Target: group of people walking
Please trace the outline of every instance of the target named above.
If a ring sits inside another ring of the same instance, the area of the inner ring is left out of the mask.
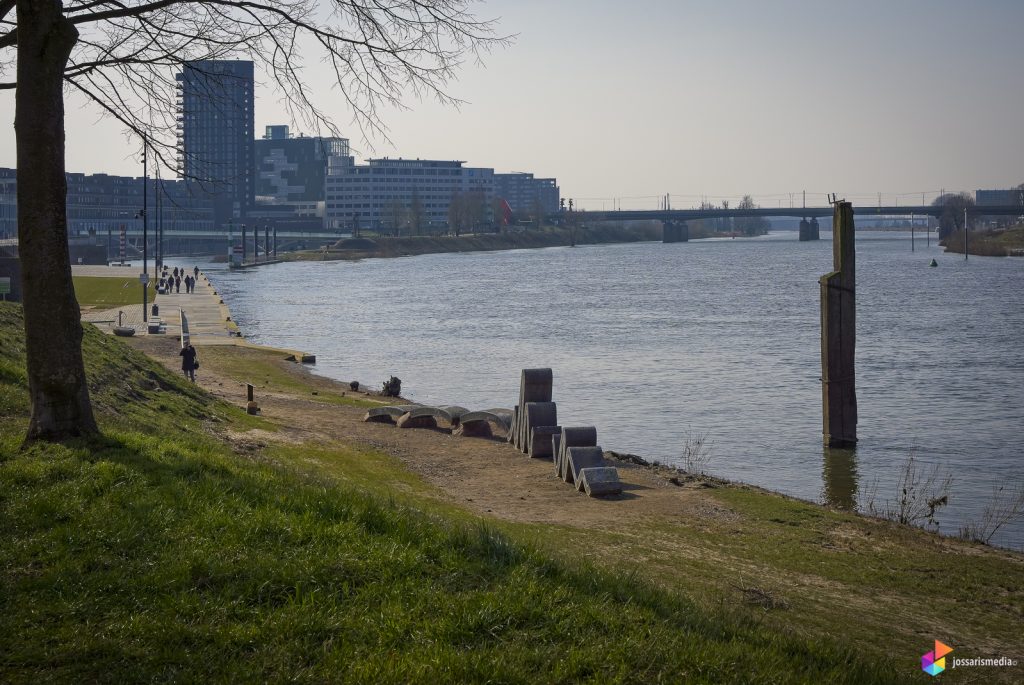
[[[199,267],[195,266],[191,275],[183,268],[174,267],[173,271],[169,271],[167,266],[164,266],[157,285],[158,293],[163,294],[169,294],[173,293],[180,294],[181,285],[184,283],[186,290],[186,294],[190,294],[194,292],[199,273]]]

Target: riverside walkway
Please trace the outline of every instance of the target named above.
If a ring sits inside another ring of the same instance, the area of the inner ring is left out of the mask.
[[[150,309],[155,302],[158,312],[156,317],[148,316],[150,323],[157,317],[164,323],[164,332],[155,335],[181,338],[181,310],[186,314],[190,341],[193,346],[229,345],[248,347],[261,347],[247,342],[231,317],[230,311],[204,273],[200,273],[194,292],[186,295],[183,287],[180,293],[157,294],[149,304]],[[82,320],[94,324],[103,331],[111,334],[120,317],[121,325],[133,327],[138,335],[150,335],[143,320],[143,305],[139,303],[106,309],[83,310]],[[139,270],[116,266],[72,266],[73,276],[107,277],[124,279],[127,275],[136,279],[136,287],[142,288],[137,279]],[[294,356],[297,361],[314,359],[311,355],[292,350],[280,350]]]

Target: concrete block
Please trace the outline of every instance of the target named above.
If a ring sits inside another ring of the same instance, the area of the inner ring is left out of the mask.
[[[551,402],[552,396],[553,374],[551,368],[541,368],[537,369],[522,369],[521,376],[520,405],[530,402]]]
[[[622,485],[615,467],[589,467],[580,470],[576,485],[578,491],[584,491],[588,496],[595,497],[616,495],[622,493]]]
[[[435,418],[429,415],[414,417],[407,413],[402,415],[396,422],[397,428],[437,428],[437,423]]]
[[[527,402],[525,406],[524,421],[521,422],[521,443],[520,450],[525,453],[529,453],[531,445],[531,432],[534,427],[557,425],[557,408],[555,402]]]
[[[546,459],[553,459],[552,442],[552,436],[560,434],[561,426],[539,426],[531,429],[530,449],[528,453],[531,458]]]
[[[506,437],[506,441],[518,448],[517,439],[520,408],[517,406],[513,408],[512,419]]]
[[[363,422],[375,422],[390,423],[420,406],[421,405],[398,405],[396,406],[390,406],[374,407],[369,409],[364,416]]]
[[[568,483],[575,484],[577,480],[579,472],[585,468],[600,467],[604,466],[603,450],[599,447],[595,446],[589,447],[570,447],[566,449],[566,460],[565,473],[563,480]]]
[[[585,427],[563,427],[560,438],[560,445],[555,454],[556,473],[563,481],[567,480],[566,472],[568,464],[567,451],[568,447],[592,447],[597,445],[597,427],[587,426]]]
[[[493,434],[490,424],[487,420],[474,420],[472,421],[461,421],[458,427],[453,431],[453,435],[467,437],[491,438]]]

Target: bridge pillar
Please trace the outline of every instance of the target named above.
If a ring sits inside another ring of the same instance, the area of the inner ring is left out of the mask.
[[[799,241],[805,241],[820,240],[820,230],[817,218],[813,218],[809,221],[805,218],[800,221],[799,230]]]
[[[856,444],[857,407],[855,387],[855,257],[853,208],[851,203],[843,201],[835,203],[833,223],[833,272],[820,277],[821,303],[821,337],[823,428],[824,445],[828,447],[850,447]]]
[[[689,242],[689,231],[686,222],[663,221],[663,243]]]

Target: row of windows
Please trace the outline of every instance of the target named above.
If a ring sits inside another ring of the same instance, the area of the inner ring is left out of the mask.
[[[354,167],[349,169],[345,174],[368,175],[378,176],[383,175],[416,176],[461,176],[469,170],[461,169],[450,169],[412,168],[400,167],[396,168],[390,167],[385,168],[379,167]]]
[[[327,204],[327,209],[357,209],[364,208],[389,209],[393,206],[393,203],[347,203],[346,204],[332,203]],[[444,203],[424,203],[422,207],[426,210],[433,209],[443,211],[447,211],[451,203]]]

